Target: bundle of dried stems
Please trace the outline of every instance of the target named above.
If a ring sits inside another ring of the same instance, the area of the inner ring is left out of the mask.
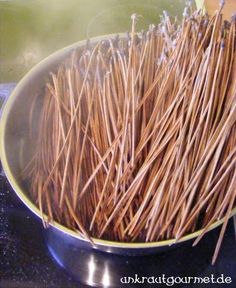
[[[81,233],[87,238],[93,237],[127,242],[140,241],[148,242],[174,238],[177,240],[188,233],[204,227],[204,233],[195,241],[195,245],[207,231],[210,225],[225,216],[224,222],[213,260],[215,261],[230,214],[235,203],[236,191],[236,85],[235,17],[231,22],[223,22],[221,8],[214,16],[210,17],[201,11],[193,11],[188,6],[184,12],[182,23],[172,20],[165,11],[160,25],[150,25],[148,31],[140,33],[135,32],[136,15],[132,15],[132,30],[126,37],[107,39],[96,44],[89,43],[81,50],[77,50],[51,75],[45,88],[35,155],[25,171],[25,175],[31,182],[32,196],[39,206],[41,211],[48,215],[46,222],[55,220]],[[35,114],[33,104],[31,114]]]

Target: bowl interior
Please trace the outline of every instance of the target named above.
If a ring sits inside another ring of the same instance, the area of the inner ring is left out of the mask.
[[[6,105],[9,109],[6,118],[3,137],[5,152],[5,156],[9,167],[17,183],[25,192],[29,197],[29,192],[22,178],[22,171],[33,155],[35,144],[29,141],[30,125],[29,120],[30,108],[36,96],[36,103],[31,124],[31,132],[35,140],[38,133],[38,125],[39,115],[42,105],[44,85],[49,75],[49,73],[55,71],[57,67],[68,55],[70,51],[66,50],[56,57],[49,58],[49,61],[44,61],[23,79],[13,92],[9,100]]]
[[[34,145],[29,140],[29,118],[30,108],[35,97],[37,97],[36,106],[32,120],[32,134],[36,140],[38,129],[38,125],[39,113],[42,107],[43,91],[45,82],[49,76],[49,73],[55,71],[60,64],[76,49],[80,49],[85,45],[86,41],[81,41],[59,51],[50,56],[41,62],[26,75],[17,86],[11,95],[5,106],[2,116],[1,123],[1,142],[0,149],[3,166],[9,181],[20,198],[34,213],[40,216],[39,209],[29,200],[30,196],[29,190],[27,187],[27,183],[23,181],[22,174],[22,170],[32,157],[34,149]],[[175,243],[175,239],[150,243],[121,243],[95,239],[100,244],[120,247],[137,248],[170,245]],[[81,239],[81,235],[57,223],[53,224],[57,229],[62,230],[68,234]],[[197,237],[202,232],[199,230],[182,238],[179,242]],[[220,220],[211,225],[210,230],[220,225],[224,220]],[[98,42],[98,38],[93,38],[92,43]],[[232,211],[231,215],[236,214],[236,208]]]

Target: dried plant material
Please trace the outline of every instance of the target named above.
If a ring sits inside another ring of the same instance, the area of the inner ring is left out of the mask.
[[[227,23],[222,20],[221,9],[211,17],[200,11],[192,11],[187,7],[180,25],[165,12],[161,24],[150,26],[148,31],[138,34],[135,29],[138,16],[132,15],[132,32],[123,38],[107,39],[94,45],[90,43],[82,50],[75,51],[51,76],[45,88],[35,155],[25,170],[26,178],[30,179],[32,196],[40,208],[41,212],[49,216],[47,221],[56,221],[81,233],[87,240],[91,237],[127,242],[142,241],[150,242],[174,238],[178,240],[183,236],[199,229],[204,229],[202,234],[196,242],[206,233],[210,225],[221,218],[226,217],[213,260],[213,263],[216,259],[228,219],[235,204],[236,190],[235,186],[236,172],[236,82],[235,19]],[[33,107],[29,117],[31,123],[33,115]]]

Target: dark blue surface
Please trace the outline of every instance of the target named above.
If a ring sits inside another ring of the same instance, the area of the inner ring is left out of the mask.
[[[226,277],[230,276],[234,282],[230,285],[218,285],[221,287],[236,287],[236,245],[233,221],[231,220],[226,233],[217,263],[213,266],[210,264],[214,249],[219,233],[219,229],[212,231],[195,248],[191,247],[191,243],[186,243],[179,248],[161,254],[141,257],[125,257],[110,255],[93,251],[89,251],[81,250],[79,265],[73,272],[80,281],[80,283],[72,279],[53,259],[48,251],[44,236],[44,230],[40,222],[20,201],[16,196],[9,185],[0,166],[0,283],[0,288],[63,288],[86,287],[83,283],[93,282],[95,287],[103,275],[107,268],[109,273],[111,287],[133,287],[130,285],[123,285],[119,284],[119,277],[130,276],[137,274],[140,276],[153,276],[157,277],[165,274],[168,276],[194,276],[209,277],[212,273],[216,278],[222,274]],[[13,88],[13,84],[4,85],[0,84],[0,98],[6,97]],[[187,285],[181,287],[219,287],[215,284],[201,284],[199,285]],[[164,285],[137,285],[134,287],[168,287]],[[93,260],[93,274],[89,269],[92,258]]]

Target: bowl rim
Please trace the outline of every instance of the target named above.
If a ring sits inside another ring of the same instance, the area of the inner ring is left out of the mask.
[[[38,72],[51,62],[59,57],[64,55],[67,52],[71,52],[74,50],[87,44],[87,40],[81,40],[56,51],[45,58],[28,71],[16,86],[4,104],[3,104],[0,122],[0,158],[4,171],[9,182],[16,194],[25,205],[37,216],[42,219],[43,215],[47,220],[47,214],[41,213],[39,209],[26,195],[24,191],[17,182],[8,163],[6,153],[5,132],[11,109],[14,104],[14,100],[20,95],[21,89],[28,83],[30,78],[36,76]],[[143,249],[158,248],[183,242],[198,237],[202,233],[204,229],[201,229],[186,235],[177,240],[173,239],[164,240],[152,242],[122,242],[105,240],[92,237],[92,245],[96,246],[97,245],[107,247],[127,249]],[[84,238],[80,232],[77,232],[55,221],[49,223],[49,225],[70,236],[89,243],[89,240]],[[93,44],[99,41],[110,39],[118,34],[109,34],[91,38],[90,40]],[[224,217],[210,225],[206,232],[208,232],[218,227],[224,222]],[[236,214],[236,206],[231,212],[230,217]],[[125,34],[119,33],[120,37]]]

